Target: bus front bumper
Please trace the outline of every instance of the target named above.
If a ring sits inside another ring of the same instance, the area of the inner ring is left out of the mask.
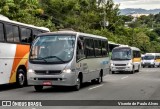
[[[77,76],[75,72],[74,74],[73,72],[68,74],[63,73],[59,75],[40,75],[32,74],[32,76],[28,76],[27,79],[28,77],[27,81],[28,79],[28,85],[36,85],[51,86],[74,86],[76,84],[76,80]],[[30,73],[29,75],[31,75]]]
[[[132,66],[111,66],[111,71],[132,71],[132,69],[133,71]]]

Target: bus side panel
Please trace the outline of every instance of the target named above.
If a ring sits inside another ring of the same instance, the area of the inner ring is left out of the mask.
[[[135,68],[137,71],[140,64],[141,66],[141,58],[133,58],[132,62],[134,63],[135,67]]]
[[[24,65],[26,68],[27,70],[27,65],[29,53],[30,47],[29,45],[17,45],[15,56],[12,68],[12,71],[10,77],[10,83],[16,82],[16,73],[18,69],[18,68],[20,65]]]
[[[16,50],[16,44],[2,43],[0,43],[0,84],[8,84],[9,82],[11,71],[13,64],[15,54]]]
[[[155,61],[157,65],[160,65],[160,59],[156,59]]]
[[[100,70],[103,69],[103,75],[106,76],[104,75],[109,74],[109,58],[88,58],[90,59],[85,59],[77,63],[78,64],[82,65],[81,66],[80,70],[81,69],[82,69],[81,71],[83,74],[83,82],[85,82],[89,81],[93,79],[95,79],[99,77]]]

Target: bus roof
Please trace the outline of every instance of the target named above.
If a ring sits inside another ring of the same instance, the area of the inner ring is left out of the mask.
[[[108,41],[109,44],[113,45],[117,45],[118,46],[122,44],[118,44],[111,41]]]
[[[96,35],[89,34],[80,32],[72,31],[58,31],[54,32],[43,33],[40,35],[46,35],[59,34],[67,34],[78,35],[87,36],[95,38],[107,39],[106,40],[108,39],[105,37],[100,36]]]
[[[129,48],[133,50],[140,51],[140,49],[136,47],[126,46],[118,46],[120,47],[116,47],[113,49],[124,48]]]
[[[45,27],[40,27],[32,25],[19,22],[11,20],[5,16],[4,16],[0,14],[0,21],[4,21],[10,23],[19,24],[17,25],[25,26],[29,27],[43,30],[47,31],[51,31],[47,28]]]
[[[159,55],[160,57],[160,53],[147,53],[144,55]]]

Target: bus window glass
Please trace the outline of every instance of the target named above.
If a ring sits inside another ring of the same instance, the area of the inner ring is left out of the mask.
[[[85,58],[84,52],[84,48],[83,37],[80,37],[77,42],[77,60],[79,60],[83,58]]]
[[[67,62],[71,60],[73,56],[75,43],[75,36],[69,35],[54,35],[52,36],[44,36],[38,37],[33,45],[32,49],[31,50],[30,61],[34,63],[63,63]]]
[[[95,55],[99,57],[100,56],[102,56],[101,51],[101,41],[99,40],[94,40],[95,53]]]
[[[155,56],[151,55],[146,55],[145,57],[144,55],[144,60],[154,60],[155,58]]]
[[[14,42],[20,42],[19,37],[19,30],[17,26],[13,26],[13,30]]]
[[[30,43],[32,40],[31,30],[30,29],[22,28],[21,29],[21,41],[25,43]]]
[[[107,56],[107,41],[102,41],[102,46],[101,44],[102,48],[102,54],[103,56]]]
[[[130,60],[132,57],[131,53],[131,49],[125,48],[119,48],[117,49],[113,49],[112,54],[112,55],[111,59],[114,60]]]
[[[13,42],[13,32],[12,28],[13,30],[12,25],[6,24],[5,28],[6,26],[6,33],[7,41],[9,42]]]
[[[94,50],[93,39],[86,39],[85,41],[86,49],[85,47],[86,52],[86,56],[89,57],[95,56],[94,55]]]
[[[34,36],[38,35],[38,31],[34,29],[33,30],[33,34]]]
[[[4,24],[0,23],[0,41],[4,41],[4,30],[3,25]]]
[[[37,36],[39,34],[44,33],[44,32],[37,30],[33,30],[33,35]]]

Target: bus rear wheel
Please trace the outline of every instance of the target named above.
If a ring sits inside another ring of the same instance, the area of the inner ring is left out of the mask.
[[[37,92],[39,92],[43,90],[43,86],[39,85],[35,85],[34,87]]]
[[[18,69],[16,79],[16,85],[17,83],[18,87],[22,87],[26,85],[27,85],[27,77],[24,70],[22,69]]]
[[[101,84],[103,81],[103,75],[104,74],[100,73],[98,78],[96,79],[96,83],[99,84]]]

